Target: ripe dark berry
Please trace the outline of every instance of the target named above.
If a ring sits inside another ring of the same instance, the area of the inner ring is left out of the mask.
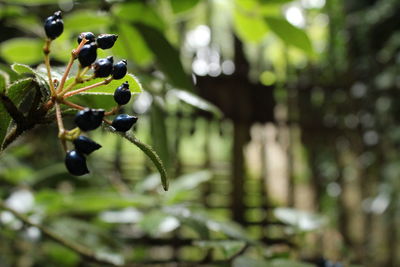
[[[114,95],[114,100],[120,105],[124,105],[128,103],[131,97],[131,93],[129,89],[129,83],[126,81],[115,90]]]
[[[114,119],[112,122],[112,126],[114,127],[116,131],[125,132],[129,130],[136,122],[138,119],[137,117],[128,115],[129,114],[121,114],[114,118]]]
[[[89,155],[87,154],[89,154],[96,150],[100,149],[102,146],[86,136],[80,135],[74,140],[73,141],[76,150],[81,153]]]
[[[89,173],[89,171],[86,164],[86,159],[84,155],[79,152],[75,150],[72,150],[67,152],[65,159],[65,163],[66,167],[70,174],[77,176],[80,176]]]
[[[112,73],[113,69],[113,58],[114,57],[110,56],[104,59],[100,59],[95,62],[93,67],[94,69],[94,73],[96,77],[106,77],[110,75]]]
[[[96,43],[93,42],[89,44],[85,44],[82,48],[79,53],[78,58],[79,61],[83,68],[84,67],[89,66],[96,60],[97,56],[97,47]]]
[[[53,15],[48,17],[45,22],[44,24],[44,28],[46,33],[46,36],[50,39],[55,39],[62,34],[64,27],[63,21],[61,15],[61,11],[58,11],[53,14]]]
[[[102,109],[91,109],[87,108],[83,110],[81,110],[76,114],[75,118],[75,122],[76,124],[81,130],[86,131],[93,130],[97,128],[101,125],[104,115],[105,111]]]
[[[122,60],[114,64],[113,74],[113,78],[116,79],[121,79],[126,75],[127,71],[127,62],[126,60]]]
[[[96,39],[95,36],[92,32],[83,32],[78,36],[77,40],[78,44],[80,44],[83,38],[84,36],[87,41],[88,39],[87,43],[95,42]]]
[[[118,37],[118,35],[112,34],[100,34],[97,38],[96,42],[97,42],[99,48],[103,49],[107,49],[111,48],[114,44]]]

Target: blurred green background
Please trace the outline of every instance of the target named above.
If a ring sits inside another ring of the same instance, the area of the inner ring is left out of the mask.
[[[66,172],[55,123],[36,127],[25,134],[0,154],[0,196],[8,206],[25,215],[30,220],[89,250],[95,256],[84,258],[79,252],[51,239],[36,227],[25,225],[8,211],[0,211],[0,266],[105,266],[93,260],[101,258],[116,266],[271,266],[275,267],[348,266],[399,266],[400,184],[399,128],[400,92],[399,60],[400,42],[400,2],[396,0],[146,0],[138,1],[0,0],[0,69],[14,80],[17,76],[9,67],[15,62],[40,68],[43,63],[44,19],[57,10],[63,11],[64,33],[52,43],[51,64],[56,69],[62,71],[81,31],[119,34],[118,40],[112,49],[98,52],[100,57],[114,55],[114,60],[127,59],[129,72],[137,76],[143,87],[143,92],[135,95],[124,111],[140,118],[134,130],[139,139],[153,146],[166,166],[170,179],[170,190],[164,193],[156,169],[140,150],[127,141],[99,129],[89,136],[104,147],[87,158],[91,174],[75,178]],[[113,105],[112,96],[74,96],[74,101],[86,106],[110,109]],[[65,116],[67,126],[72,126],[72,116]]]

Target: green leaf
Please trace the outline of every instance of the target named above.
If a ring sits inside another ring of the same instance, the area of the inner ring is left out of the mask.
[[[36,73],[32,68],[27,65],[23,64],[15,63],[11,65],[11,69],[15,71],[16,73],[21,74],[32,74],[36,75]]]
[[[258,15],[254,15],[252,11],[245,12],[241,10],[235,10],[234,15],[234,28],[237,35],[245,42],[260,42],[265,36],[268,31],[268,27],[262,17]]]
[[[168,91],[168,95],[172,95],[176,97],[182,101],[196,108],[213,113],[217,118],[221,118],[223,115],[220,109],[216,106],[210,102],[194,94],[187,91],[176,89],[172,89]]]
[[[176,179],[171,183],[170,190],[165,194],[166,200],[169,204],[173,203],[177,203],[184,200],[187,197],[194,193],[192,191],[196,189],[199,185],[209,180],[213,177],[211,171],[200,171],[198,172],[192,173],[181,176]]]
[[[164,190],[167,191],[168,189],[168,183],[169,183],[166,170],[165,169],[164,165],[160,158],[154,150],[148,145],[143,143],[139,140],[131,133],[123,133],[115,131],[111,126],[108,126],[104,128],[110,132],[111,132],[119,135],[126,139],[135,145],[145,153],[147,157],[151,160],[156,167],[161,176],[161,180]]]
[[[64,17],[65,30],[80,33],[80,32],[89,31],[94,32],[103,33],[103,31],[108,28],[112,21],[107,13],[91,10],[82,10],[78,11],[75,11]]]
[[[122,195],[112,191],[108,191],[105,189],[101,189],[101,197],[99,197],[99,190],[91,190],[79,191],[69,194],[60,194],[57,192],[49,190],[45,190],[38,192],[35,196],[35,202],[46,210],[46,214],[53,215],[57,215],[71,212],[74,213],[97,213],[106,210],[113,209],[117,209],[129,207],[136,207],[147,208],[156,205],[156,199],[150,196],[134,194],[129,194]]]
[[[114,5],[112,9],[113,14],[118,20],[122,20],[133,22],[138,22],[163,30],[165,27],[164,23],[160,16],[156,13],[155,9],[148,5],[141,3],[137,1],[137,2],[128,3],[124,3],[119,5]],[[132,38],[131,41],[135,39]],[[120,21],[117,23],[121,23]]]
[[[233,267],[271,267],[271,265],[269,265],[267,261],[260,259],[256,259],[246,256],[240,256],[236,258],[235,258],[232,264]]]
[[[246,245],[246,243],[242,241],[234,240],[219,240],[215,241],[194,241],[194,245],[202,248],[206,248],[221,249],[223,252],[226,259],[228,259],[232,257],[236,254],[240,252]]]
[[[326,224],[326,219],[319,215],[304,211],[302,211],[290,208],[276,208],[274,211],[274,215],[280,220],[292,226],[301,231],[309,231],[314,230],[320,228]]]
[[[301,29],[296,27],[289,23],[286,19],[277,17],[264,17],[267,23],[272,32],[273,32],[284,42],[288,45],[296,47],[302,50],[306,53],[310,55],[314,53],[312,45],[310,40],[307,34]]]
[[[185,12],[191,9],[196,6],[199,2],[199,0],[184,0],[186,1],[178,0],[170,0],[171,5],[172,9],[175,14]]]
[[[9,77],[8,73],[4,72],[5,71],[0,70],[0,93],[5,91],[10,81],[10,77]]]
[[[256,244],[257,242],[249,237],[242,227],[234,222],[228,221],[222,221],[216,220],[212,218],[205,212],[201,213],[202,212],[192,210],[182,205],[175,205],[173,206],[169,206],[164,208],[164,212],[165,212],[176,217],[181,221],[187,221],[188,224],[193,225],[195,230],[201,230],[201,234],[201,238],[208,239],[208,231],[211,230],[217,232],[222,233],[231,238],[240,240],[245,241],[249,243]],[[202,230],[203,229],[207,229],[207,231]]]
[[[161,234],[170,232],[174,230],[178,227],[180,226],[180,222],[174,217],[157,210],[152,212],[145,214],[141,221],[139,223],[140,228],[152,236],[158,236]]]
[[[153,102],[156,103],[151,107],[150,118],[151,127],[152,145],[154,149],[158,154],[166,167],[168,170],[170,166],[170,162],[169,158],[170,154],[170,150],[168,144],[166,121],[167,116],[163,110],[157,102]]]
[[[43,45],[43,41],[39,39],[25,38],[14,38],[1,43],[0,48],[0,56],[10,63],[17,62],[28,64],[32,64],[40,62],[43,58],[43,54],[42,49]]]
[[[44,97],[48,96],[50,94],[48,81],[47,72],[46,68],[42,65],[38,66],[36,70],[35,70],[28,66],[23,64],[15,63],[10,67],[15,71],[15,72],[21,75],[25,74],[29,74],[34,76],[40,87],[41,92]],[[52,70],[52,77],[57,79],[60,80],[61,78],[60,74],[55,72],[56,71]]]
[[[134,24],[142,36],[149,47],[156,57],[158,66],[164,73],[171,84],[175,86],[189,91],[193,91],[193,86],[188,76],[185,72],[181,63],[178,50],[174,47],[172,45],[159,30],[153,27],[146,25],[142,23],[136,23]]]
[[[6,94],[11,100],[14,104],[18,106],[26,95],[28,91],[36,87],[37,85],[33,79],[34,78],[28,78],[19,80],[11,84],[6,90]],[[0,147],[2,145],[11,121],[11,117],[1,102],[0,103]]]
[[[314,267],[315,265],[313,264],[305,263],[288,259],[275,259],[268,262],[271,263],[267,266],[276,267]]]
[[[119,80],[112,80],[109,84],[100,86],[81,93],[81,94],[102,95],[113,95],[116,88],[120,86],[123,82],[127,81],[129,83],[129,87],[130,91],[134,94],[136,93],[140,93],[142,91],[142,87],[138,79],[132,74],[127,74],[123,79]],[[104,78],[97,78],[86,82],[78,84],[74,86],[74,89],[78,89],[100,82],[104,80]],[[66,83],[64,88],[65,88],[71,84],[75,80],[75,76],[71,78],[67,79]]]
[[[131,60],[136,64],[141,66],[145,66],[151,63],[154,57],[153,53],[150,51],[142,37],[136,29],[136,28],[132,26],[127,23],[122,22],[117,24],[118,30],[119,39],[112,48],[113,55]]]
[[[71,1],[69,0],[8,0],[4,1],[7,3],[7,2],[15,5],[16,4],[21,4],[30,6],[50,4],[57,4],[68,3]]]

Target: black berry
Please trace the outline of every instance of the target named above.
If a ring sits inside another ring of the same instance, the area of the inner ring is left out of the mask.
[[[114,100],[120,105],[124,105],[128,103],[131,97],[131,93],[129,89],[129,83],[126,81],[115,90],[114,95]]]
[[[73,141],[74,146],[75,144],[75,149],[79,152],[87,155],[91,153],[96,150],[100,149],[102,146],[86,136],[80,135],[74,140]]]
[[[81,130],[86,131],[93,130],[97,128],[101,125],[104,115],[105,111],[102,109],[91,109],[87,108],[83,110],[81,110],[76,114],[75,118],[75,122],[76,124]]]
[[[122,60],[114,64],[113,71],[113,79],[121,79],[126,75],[127,71],[127,62],[126,60]]]
[[[95,76],[99,78],[106,77],[110,75],[112,73],[113,67],[112,62],[113,64],[113,58],[114,57],[110,56],[106,58],[102,58],[98,60],[93,64],[94,72]]]
[[[77,40],[78,44],[80,44],[84,36],[87,41],[88,39],[87,43],[90,43],[95,42],[96,39],[94,34],[91,32],[83,32],[78,36]]]
[[[95,77],[105,77],[109,76],[112,72],[113,68],[113,58],[114,57],[110,56],[109,57],[102,59],[97,60],[93,65]]]
[[[97,42],[98,47],[102,49],[107,49],[111,48],[114,44],[118,37],[117,35],[113,34],[100,34],[97,38],[96,42]]]
[[[89,171],[86,164],[86,159],[84,155],[79,152],[75,150],[72,150],[67,152],[65,159],[65,163],[66,167],[70,174],[77,176],[80,176],[89,173]]]
[[[64,27],[63,21],[61,15],[61,11],[57,11],[51,16],[50,16],[45,20],[44,27],[46,34],[46,36],[50,39],[55,39],[62,34]]]
[[[121,114],[114,118],[114,119],[112,122],[112,126],[114,127],[116,131],[125,132],[129,130],[136,122],[138,119],[137,117],[128,115],[129,114]]]
[[[97,56],[97,47],[96,43],[93,42],[89,44],[85,44],[82,48],[79,53],[78,58],[79,61],[83,68],[84,67],[89,66],[96,60]]]

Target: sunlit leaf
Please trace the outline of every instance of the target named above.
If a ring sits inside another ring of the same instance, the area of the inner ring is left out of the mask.
[[[245,241],[251,243],[256,244],[257,242],[247,235],[247,234],[241,226],[233,222],[229,221],[221,221],[211,218],[208,214],[193,210],[181,205],[177,205],[173,206],[169,206],[164,209],[165,212],[172,215],[176,217],[181,221],[187,221],[187,223],[195,226],[199,229],[203,229],[201,238],[206,239],[208,235],[208,231],[213,231],[217,232],[222,233],[231,238]],[[207,231],[203,230],[207,228]]]
[[[272,32],[273,32],[284,42],[288,45],[296,47],[302,50],[309,55],[313,55],[313,48],[310,40],[305,31],[290,24],[286,19],[278,17],[264,17],[267,23]]]
[[[117,24],[118,30],[118,40],[112,48],[113,55],[121,58],[125,58],[129,60],[133,60],[134,64],[145,66],[152,62],[154,56],[152,52],[150,51],[142,37],[136,29],[136,28],[127,23],[122,22]]]
[[[54,215],[67,213],[71,212],[76,213],[96,213],[110,209],[119,209],[129,207],[150,207],[156,205],[156,199],[150,196],[134,194],[126,195],[121,195],[115,192],[104,190],[101,193],[101,197],[99,197],[99,190],[88,190],[76,192],[72,194],[64,195],[54,191],[47,190],[38,192],[35,196],[35,201],[45,210],[47,214]]]
[[[109,83],[106,85],[102,85],[98,87],[83,92],[80,94],[103,95],[113,95],[116,88],[118,88],[122,83],[126,81],[129,83],[129,87],[130,91],[134,94],[136,93],[140,93],[142,91],[142,87],[138,79],[132,74],[127,74],[123,79],[119,80],[113,80]],[[78,89],[81,88],[98,83],[104,80],[104,78],[97,78],[86,82],[78,84],[74,86],[74,89]],[[68,87],[70,84],[74,82],[75,78],[73,77],[67,80],[64,88]]]
[[[289,208],[276,208],[274,211],[274,215],[280,220],[292,226],[301,231],[309,231],[317,229],[321,227],[326,224],[325,218],[319,215],[307,212]]]
[[[161,234],[170,232],[174,230],[180,226],[180,222],[174,217],[168,215],[163,212],[159,211],[154,211],[144,215],[142,219],[139,223],[140,228],[152,236],[158,236]]]
[[[175,86],[189,91],[193,90],[193,86],[188,76],[185,72],[182,65],[179,54],[178,50],[166,39],[162,32],[155,28],[142,23],[136,23],[134,24],[142,36],[149,47],[156,57],[158,66],[164,73],[167,77],[171,84]]]
[[[221,118],[223,115],[219,108],[210,102],[202,98],[195,94],[191,93],[187,91],[176,89],[172,89],[168,91],[168,95],[171,95],[176,97],[182,101],[196,108],[213,113],[217,118]]]
[[[39,39],[27,38],[15,38],[2,42],[0,45],[0,56],[10,63],[17,62],[28,64],[39,63],[43,58],[43,54],[42,49],[43,45],[43,41]]]
[[[165,196],[168,203],[177,203],[180,201],[184,200],[184,198],[194,194],[192,191],[196,189],[199,185],[205,182],[210,180],[212,177],[212,173],[209,171],[200,171],[198,172],[190,173],[179,177],[172,182],[169,191]]]
[[[220,240],[216,241],[195,241],[193,245],[198,246],[202,248],[206,248],[221,249],[223,252],[226,259],[230,258],[242,250],[246,245],[246,243],[242,241],[234,240]]]
[[[160,16],[156,12],[154,8],[149,5],[137,1],[135,2],[125,3],[113,6],[112,11],[113,15],[120,20],[125,20],[131,22],[140,22],[149,26],[157,28],[161,30],[165,28],[164,23]]]
[[[184,0],[186,1],[178,0],[170,0],[171,6],[174,13],[180,13],[185,12],[191,9],[196,6],[199,2],[199,0]]]
[[[234,29],[237,34],[243,41],[248,42],[260,42],[265,36],[268,31],[268,28],[263,18],[258,14],[253,14],[258,10],[248,10],[236,9],[234,12]]]
[[[21,4],[31,6],[38,5],[53,4],[57,4],[68,3],[71,1],[69,0],[6,0],[2,2],[7,2],[13,4]]]
[[[101,33],[109,26],[112,21],[106,13],[98,11],[90,10],[79,10],[64,16],[64,21],[65,29],[76,32],[90,31],[93,32]]]

